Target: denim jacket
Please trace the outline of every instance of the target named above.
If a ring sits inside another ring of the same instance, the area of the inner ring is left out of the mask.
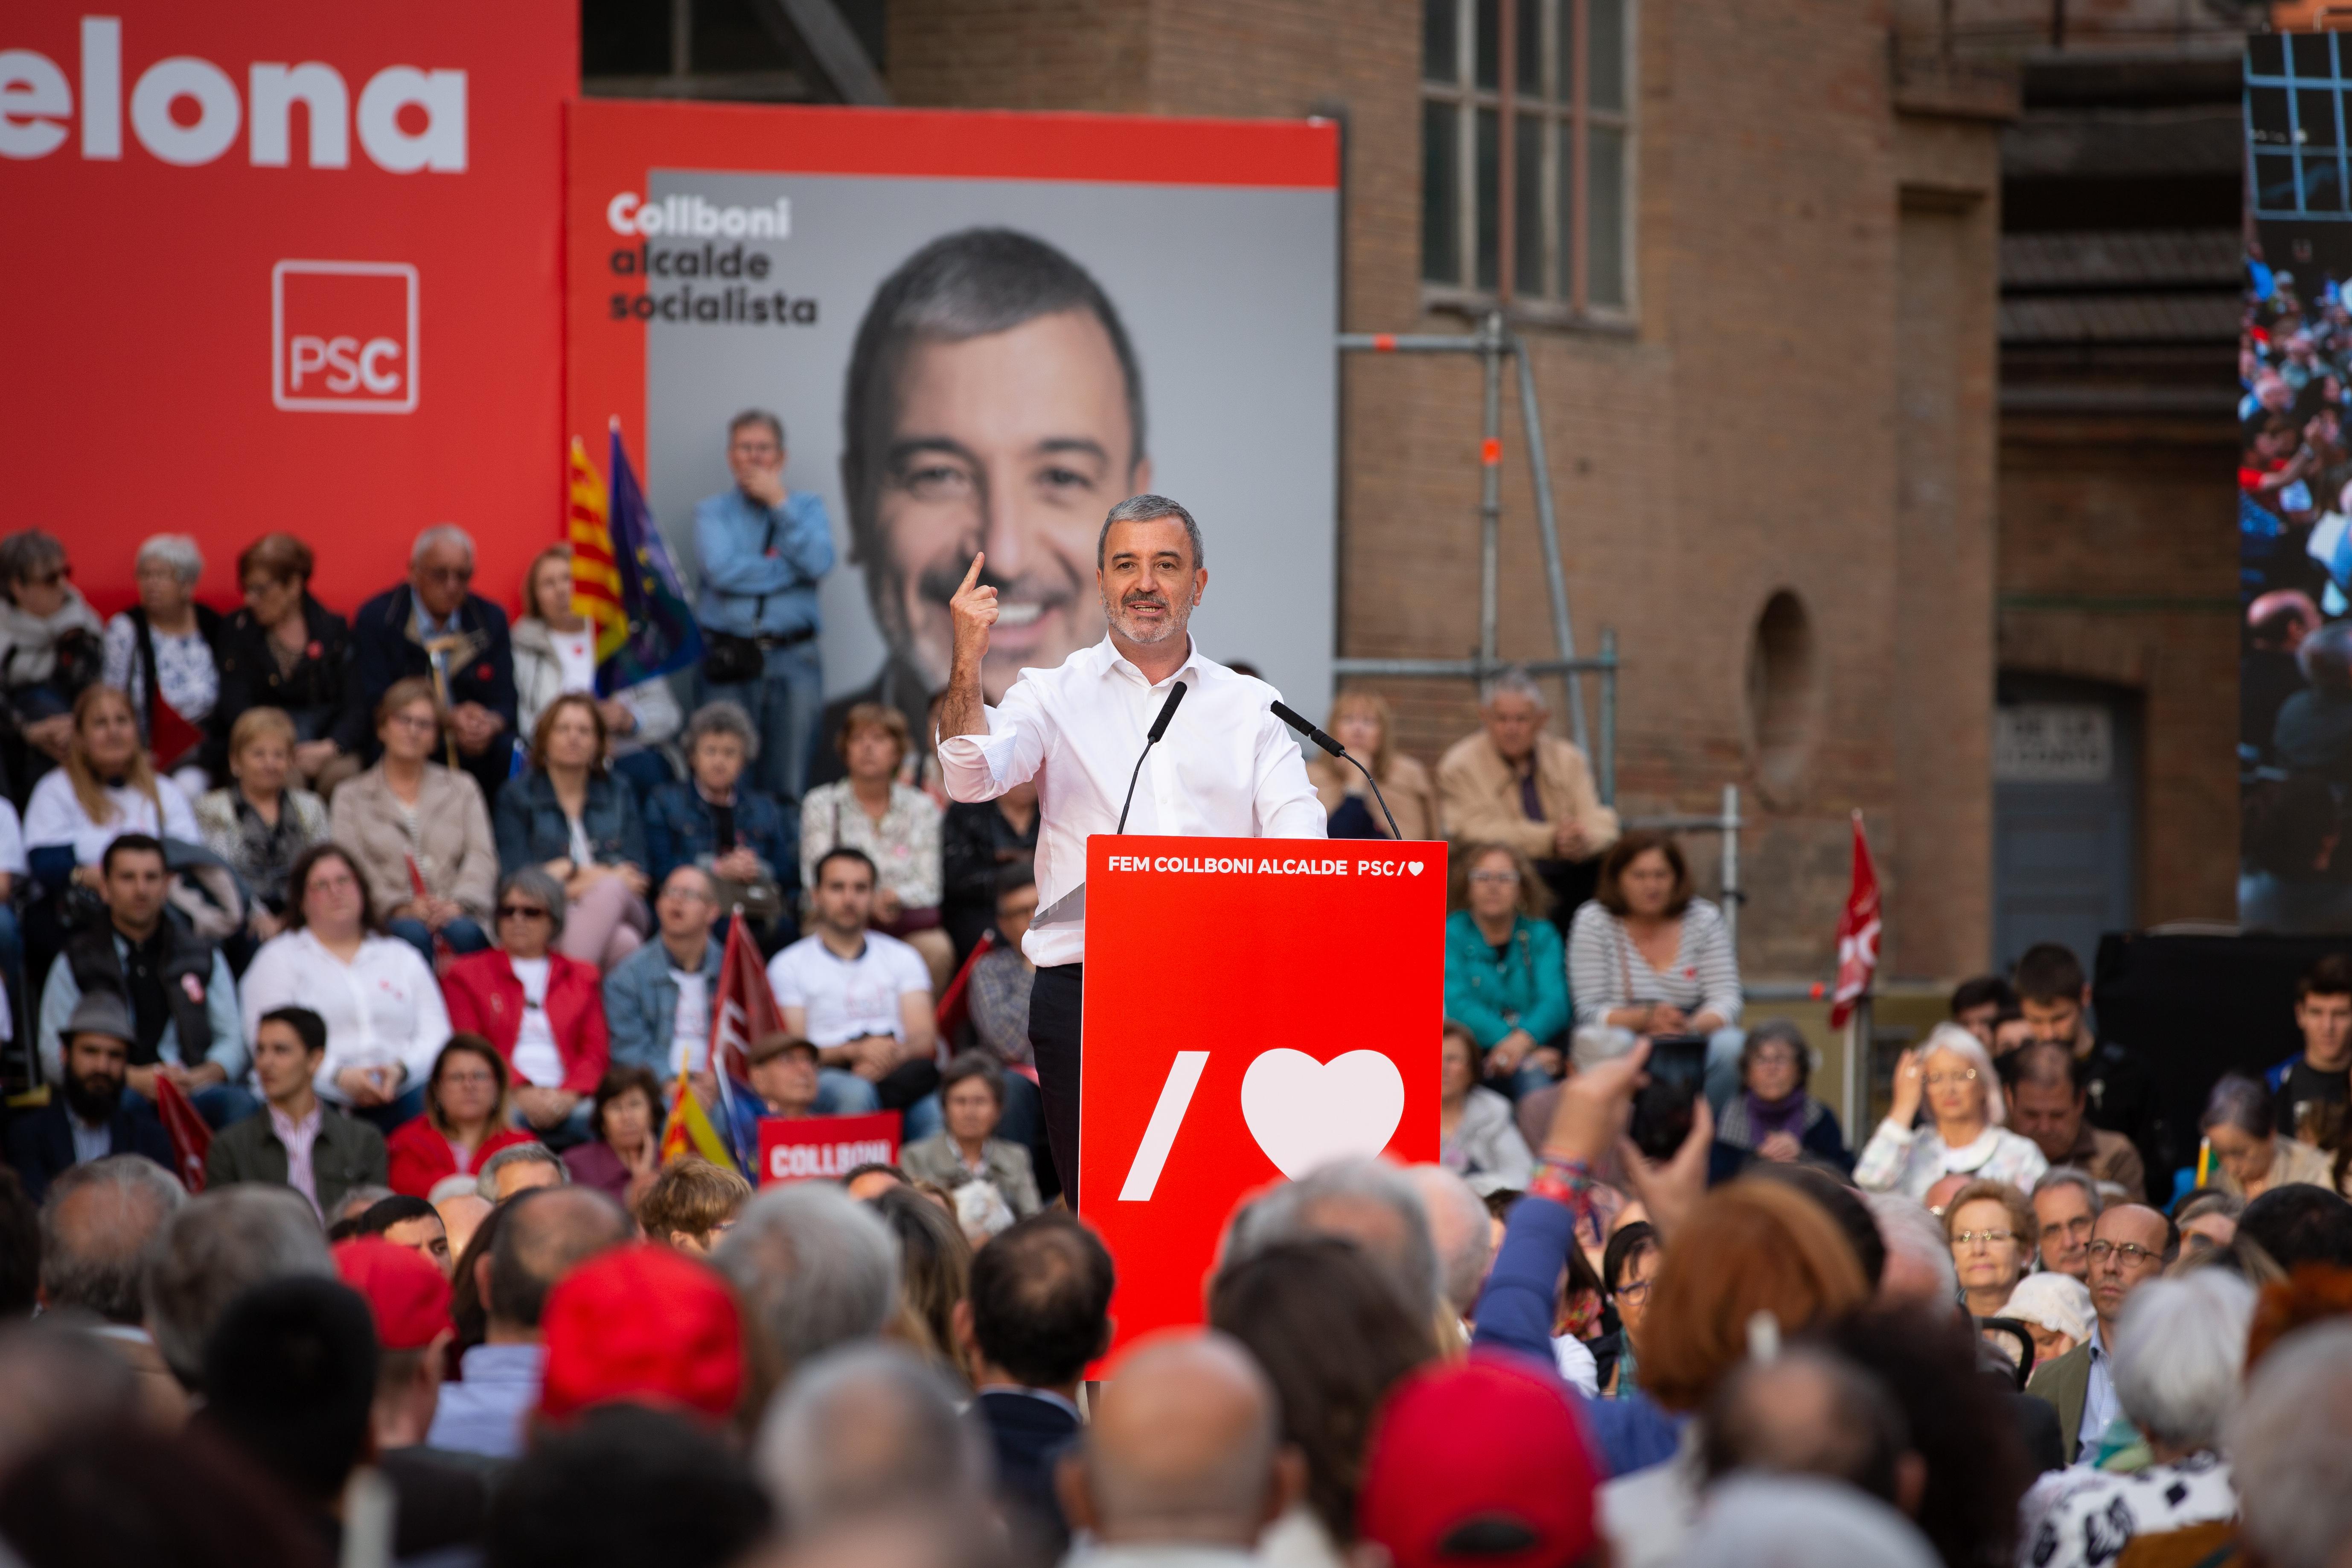
[[[678,865],[704,863],[718,853],[712,808],[691,780],[661,784],[648,796],[644,821],[646,841],[652,858],[646,868],[656,888]],[[738,842],[751,848],[784,890],[798,887],[799,813],[796,805],[779,803],[773,796],[739,783],[734,791],[734,826]]]
[[[502,874],[510,875],[525,867],[572,858],[569,825],[550,780],[544,773],[535,771],[509,779],[499,795],[494,815],[494,827]],[[590,775],[582,823],[596,864],[610,865],[626,862],[646,869],[649,861],[646,837],[630,787],[609,774]]]
[[[679,992],[671,975],[672,958],[666,944],[656,936],[613,969],[603,983],[611,1067],[642,1066],[664,1079],[668,1074]],[[717,999],[722,945],[715,937],[707,942],[701,970],[709,998]]]

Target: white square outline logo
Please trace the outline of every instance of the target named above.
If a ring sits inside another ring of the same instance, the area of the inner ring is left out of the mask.
[[[272,395],[274,405],[280,410],[372,414],[406,414],[417,408],[419,391],[418,320],[419,273],[413,264],[294,259],[281,259],[272,267]],[[404,401],[290,396],[285,389],[284,279],[289,273],[306,275],[400,277],[405,280],[407,332],[405,344],[407,391]]]

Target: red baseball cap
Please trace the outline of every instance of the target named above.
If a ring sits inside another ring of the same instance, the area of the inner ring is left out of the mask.
[[[566,1421],[594,1405],[622,1400],[675,1407],[722,1420],[732,1415],[743,1384],[744,1363],[740,1314],[734,1297],[716,1271],[666,1247],[642,1241],[597,1254],[558,1283],[549,1296],[541,1324],[545,1353],[541,1411],[549,1420]]]
[[[1482,1352],[1465,1362],[1423,1369],[1401,1382],[1383,1405],[1369,1447],[1359,1505],[1360,1532],[1387,1549],[1397,1568],[1552,1568],[1581,1559],[1595,1542],[1595,1474],[1580,1418],[1563,1384],[1513,1357]]]
[[[341,1279],[367,1300],[381,1348],[390,1351],[423,1350],[450,1325],[451,1286],[437,1268],[415,1250],[373,1237],[343,1240],[331,1249]]]

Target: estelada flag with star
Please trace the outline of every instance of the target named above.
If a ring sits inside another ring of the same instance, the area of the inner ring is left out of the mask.
[[[1877,962],[1881,928],[1881,892],[1864,828],[1861,811],[1853,812],[1853,863],[1850,892],[1837,929],[1838,967],[1829,1023],[1832,1028],[1843,1028],[1859,999],[1869,991]]]
[[[682,584],[633,472],[616,418],[611,424],[609,463],[612,479],[610,491],[576,437],[572,443],[568,536],[573,557],[573,608],[595,627],[595,692],[602,697],[697,664],[704,654],[703,639]]]

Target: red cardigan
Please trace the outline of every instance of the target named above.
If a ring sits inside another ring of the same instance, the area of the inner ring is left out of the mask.
[[[565,1072],[561,1088],[582,1096],[593,1094],[609,1065],[608,1036],[599,971],[595,966],[551,952],[545,1010]],[[452,1031],[476,1033],[488,1038],[511,1066],[524,1009],[524,990],[503,950],[492,948],[458,958],[441,981]]]
[[[509,1128],[490,1133],[476,1152],[470,1163],[461,1170],[452,1145],[426,1116],[420,1115],[401,1125],[386,1140],[389,1166],[388,1184],[397,1193],[427,1198],[434,1184],[452,1175],[477,1173],[488,1158],[510,1145],[533,1142],[537,1134],[526,1130]]]

